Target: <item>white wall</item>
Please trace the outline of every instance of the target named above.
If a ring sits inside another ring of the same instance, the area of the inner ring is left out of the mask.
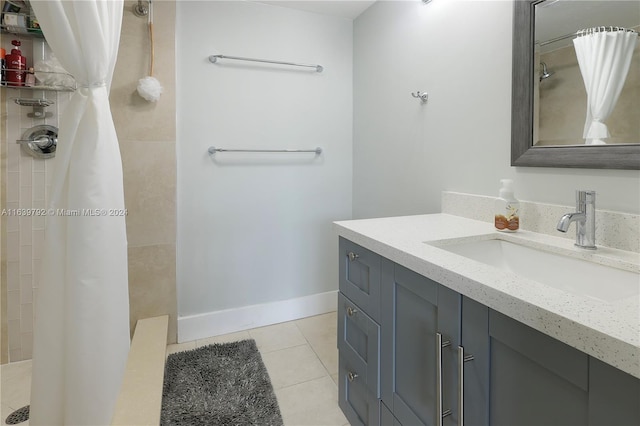
[[[178,201],[177,258],[178,312],[180,317],[284,300],[337,290],[337,245],[331,229],[331,221],[351,218],[352,109],[352,21],[256,3],[233,1],[179,1],[177,5],[177,107]],[[210,64],[207,57],[218,54],[321,64],[325,72],[317,73],[306,69],[221,60],[219,64]],[[305,149],[320,146],[324,150],[320,158],[310,154],[270,154],[218,153],[212,161],[206,150],[211,145],[223,148]]]
[[[507,176],[516,180],[516,196],[523,200],[568,205],[574,205],[574,189],[592,189],[598,192],[598,208],[638,214],[640,210],[640,171],[629,171],[510,167],[512,1],[436,0],[427,5],[417,1],[378,1],[354,21],[354,218],[440,212],[441,190],[496,196],[500,179]],[[429,102],[423,106],[409,94],[418,90],[429,92]]]

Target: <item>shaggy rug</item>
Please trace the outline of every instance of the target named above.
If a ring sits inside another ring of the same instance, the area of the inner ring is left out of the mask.
[[[237,342],[212,345],[169,355],[165,367],[161,421],[161,426],[176,425],[202,426],[223,425],[283,425],[282,418],[269,377],[254,340],[244,340]]]

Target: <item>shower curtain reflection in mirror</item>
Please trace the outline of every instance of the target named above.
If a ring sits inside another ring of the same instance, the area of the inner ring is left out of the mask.
[[[573,41],[580,69],[587,94],[587,102],[586,117],[583,135],[586,145],[600,145],[607,143],[603,140],[611,136],[605,122],[614,110],[628,74],[634,49],[638,41],[638,35],[635,31],[617,27],[596,27],[578,31],[578,36]]]

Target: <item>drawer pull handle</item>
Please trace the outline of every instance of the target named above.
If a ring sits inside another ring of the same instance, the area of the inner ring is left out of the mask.
[[[350,317],[354,315],[358,312],[358,310],[353,308],[349,306],[346,310],[348,315]]]
[[[350,371],[347,375],[349,382],[353,382],[357,377],[359,377],[357,373],[351,372]]]
[[[352,252],[349,252],[348,255],[350,261],[352,262],[359,258],[359,255]]]
[[[464,349],[462,346],[458,346],[458,381],[459,379],[458,388],[458,426],[464,426],[464,363],[474,360],[474,355],[464,355]]]

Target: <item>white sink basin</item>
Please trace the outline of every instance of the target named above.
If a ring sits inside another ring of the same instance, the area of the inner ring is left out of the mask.
[[[487,240],[447,245],[437,245],[442,249],[503,270],[512,272],[523,277],[564,291],[597,299],[601,301],[611,302],[630,297],[640,295],[640,274],[537,249],[514,243],[497,239]]]

